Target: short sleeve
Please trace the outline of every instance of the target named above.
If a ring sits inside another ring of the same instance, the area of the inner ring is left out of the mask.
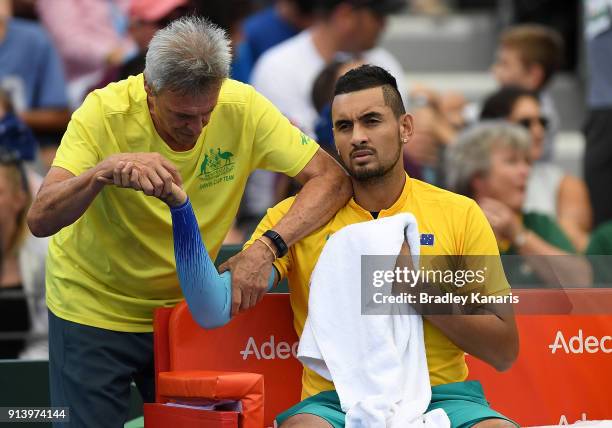
[[[102,112],[96,95],[91,93],[80,108],[74,113],[60,144],[53,162],[53,166],[63,168],[77,176],[97,165],[103,159],[98,144],[105,137]]]
[[[267,210],[266,214],[260,222],[250,238],[244,245],[243,249],[245,249],[252,245],[255,240],[262,236],[265,231],[272,229],[289,210],[295,198],[291,196],[291,198],[286,199],[275,206]],[[279,272],[281,280],[287,277],[287,275],[291,268],[292,262],[292,254],[291,249],[286,255],[278,259],[274,263],[274,265]]]
[[[270,101],[254,90],[251,99],[251,115],[253,122],[254,134],[254,149],[253,153],[254,161],[253,169],[264,169],[282,173],[292,177],[298,174],[313,157],[320,147],[316,142],[290,123]]]
[[[475,272],[483,272],[484,282],[484,289],[481,290],[484,295],[503,295],[507,294],[510,288],[509,284],[505,275],[498,248],[496,238],[486,217],[480,208],[474,201],[471,201],[465,216],[465,226],[463,234],[463,249],[461,253],[464,257],[465,263],[465,269]]]

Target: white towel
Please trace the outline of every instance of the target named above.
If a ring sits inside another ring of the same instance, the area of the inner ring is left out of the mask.
[[[407,213],[345,227],[331,236],[323,250],[311,278],[309,312],[299,346],[298,357],[303,363],[325,378],[334,382],[346,420],[346,428],[365,427],[369,428],[450,427],[449,419],[443,410],[437,410],[424,414],[431,400],[431,390],[424,346],[422,318],[413,311],[408,315],[397,315],[397,306],[386,315],[361,315],[361,255],[398,255],[405,237],[409,243],[415,267],[417,267],[420,244],[417,222],[413,215]],[[384,257],[377,269],[394,270],[397,257]],[[389,296],[391,284],[383,291]]]

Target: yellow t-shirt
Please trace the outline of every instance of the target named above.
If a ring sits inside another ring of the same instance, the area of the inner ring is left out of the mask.
[[[417,220],[420,233],[433,235],[433,245],[421,245],[420,256],[444,256],[448,255],[491,256],[487,260],[497,265],[495,280],[488,279],[483,295],[503,295],[508,293],[509,287],[500,265],[496,239],[485,216],[473,200],[411,178],[406,177],[406,183],[398,200],[388,209],[379,212],[379,218],[391,216],[403,212],[411,212]],[[288,277],[291,304],[294,315],[294,327],[299,337],[302,333],[307,315],[310,277],[328,237],[346,225],[373,220],[372,215],[351,199],[327,224],[292,246],[286,256],[274,262],[282,277]],[[436,327],[424,320],[424,336],[431,386],[466,380],[468,372],[464,357],[464,352],[455,345]],[[305,366],[302,379],[302,399],[324,391],[334,389],[333,384]],[[249,241],[244,246],[248,246],[265,231],[273,227],[288,210],[293,202],[293,198],[289,198],[269,210]]]
[[[216,256],[237,212],[248,176],[256,168],[266,169],[294,176],[300,172],[318,150],[318,145],[289,123],[271,103],[249,86],[229,79],[223,83],[218,102],[209,121],[193,149],[183,152],[173,151],[157,134],[149,114],[143,76],[139,75],[110,85],[89,95],[81,107],[74,113],[63,138],[53,165],[67,170],[76,176],[88,170],[110,155],[123,152],[158,152],[175,164],[183,179],[184,187],[192,202],[206,246],[212,258]],[[182,298],[175,267],[170,211],[163,202],[133,190],[106,186],[95,199],[82,217],[52,237],[47,262],[47,304],[52,312],[63,319],[83,324],[117,331],[136,332],[152,332],[152,312],[155,307],[174,305]]]

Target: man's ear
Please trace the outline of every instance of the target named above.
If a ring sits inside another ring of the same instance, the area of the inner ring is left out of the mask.
[[[408,113],[404,113],[399,117],[400,133],[400,137],[403,143],[407,143],[413,137],[414,131],[413,116]]]
[[[150,113],[153,114],[155,110],[156,99],[155,94],[153,90],[149,84],[148,84],[145,79],[144,87],[147,95],[147,103],[149,110]]]
[[[154,96],[154,92],[150,85],[148,84],[146,80],[144,82],[144,87],[147,94],[150,97]]]

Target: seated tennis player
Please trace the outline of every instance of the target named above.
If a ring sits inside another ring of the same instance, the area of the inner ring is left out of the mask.
[[[346,73],[337,83],[332,109],[335,142],[341,159],[352,180],[354,196],[328,223],[294,245],[284,255],[281,248],[269,246],[275,260],[269,283],[271,287],[284,277],[289,281],[295,329],[301,336],[307,315],[310,277],[328,236],[347,225],[408,212],[414,214],[422,234],[420,256],[489,255],[499,257],[495,237],[483,213],[474,201],[411,178],[405,173],[402,163],[403,145],[409,143],[413,132],[412,117],[406,113],[394,78],[387,71],[375,66],[365,65]],[[480,383],[476,381],[466,381],[468,371],[465,360],[466,352],[500,370],[508,369],[516,358],[518,351],[518,335],[512,313],[498,314],[482,309],[478,315],[423,315],[424,340],[432,397],[428,410],[444,409],[454,428],[475,427],[481,428],[512,427],[516,424],[489,407]],[[172,197],[165,201],[171,206],[177,271],[186,300],[196,321],[206,328],[222,325],[230,320],[231,299],[229,273],[218,274],[203,245],[192,208],[184,192],[175,186]],[[276,417],[280,427],[345,427],[345,416],[333,384],[305,366],[303,377],[302,401]],[[272,229],[294,202],[290,197],[269,210],[246,246],[251,245],[264,231]],[[503,275],[487,282],[482,294],[489,296],[508,295],[509,286]]]

